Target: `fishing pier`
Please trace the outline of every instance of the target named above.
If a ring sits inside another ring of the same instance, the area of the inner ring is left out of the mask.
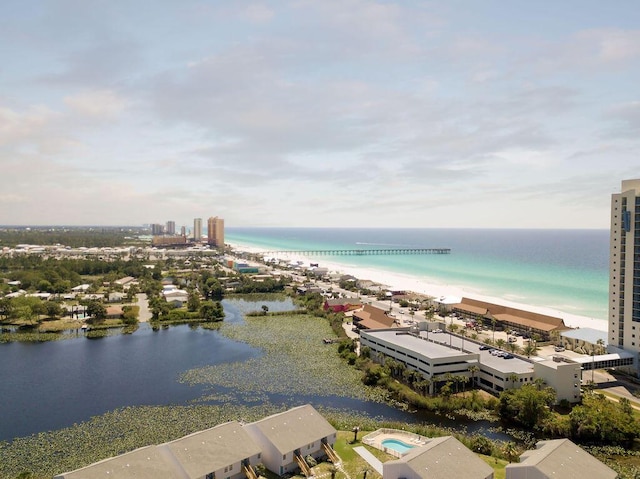
[[[386,249],[339,249],[317,250],[299,250],[277,251],[270,251],[262,253],[264,255],[271,255],[276,256],[286,254],[294,254],[306,256],[354,256],[377,255],[413,255],[436,254],[450,254],[451,248],[388,248]]]

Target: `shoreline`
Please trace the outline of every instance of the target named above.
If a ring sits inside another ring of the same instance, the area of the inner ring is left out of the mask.
[[[591,328],[603,331],[608,331],[608,321],[589,317],[564,311],[549,307],[532,305],[482,293],[470,287],[462,285],[436,284],[411,275],[370,268],[352,266],[334,262],[328,262],[323,258],[315,258],[290,254],[281,254],[273,257],[292,262],[301,261],[307,265],[312,260],[332,272],[351,275],[361,280],[369,280],[396,289],[434,297],[464,297],[538,313],[562,318],[567,326],[574,328]],[[247,252],[253,254],[266,253],[267,249],[238,243],[228,243],[234,250]]]

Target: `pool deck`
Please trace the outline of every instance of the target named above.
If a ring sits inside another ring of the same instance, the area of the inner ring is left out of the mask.
[[[390,448],[385,447],[382,442],[386,440],[392,439],[400,441],[412,447],[419,447],[427,444],[428,438],[412,433],[406,431],[391,429],[380,429],[369,434],[362,438],[363,443],[397,457],[402,457],[404,454],[398,452]]]

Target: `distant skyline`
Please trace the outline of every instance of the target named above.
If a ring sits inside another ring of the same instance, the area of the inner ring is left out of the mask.
[[[623,179],[640,178],[640,10],[636,1],[426,1],[302,0],[280,1],[31,1],[4,0],[0,6],[0,225],[136,225],[174,221],[179,225],[193,225],[193,218],[220,215],[228,226],[532,228],[609,228],[611,199]]]

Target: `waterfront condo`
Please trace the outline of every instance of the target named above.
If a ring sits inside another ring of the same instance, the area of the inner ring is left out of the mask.
[[[640,179],[622,181],[621,192],[612,195],[611,208],[609,308],[609,344],[628,351],[634,353],[634,367],[637,374],[638,368],[638,352],[640,352]]]

